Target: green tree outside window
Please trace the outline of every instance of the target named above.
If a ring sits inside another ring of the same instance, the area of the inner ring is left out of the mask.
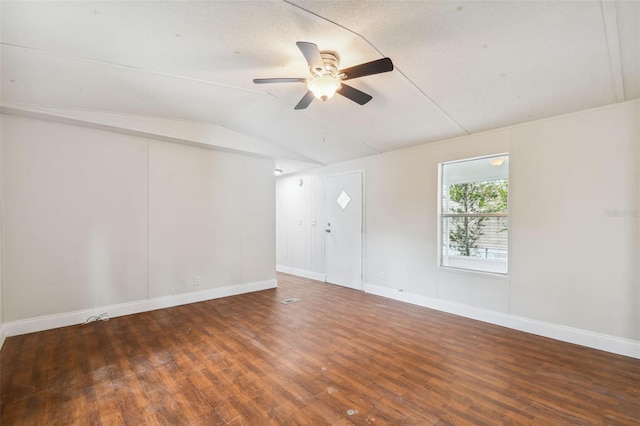
[[[449,185],[450,213],[470,215],[475,214],[485,214],[506,213],[508,200],[508,180],[488,182],[475,182]],[[484,235],[483,231],[490,217],[482,216],[451,217],[452,228],[449,235],[449,247],[464,256],[479,256],[478,240]],[[506,231],[506,225],[501,231]]]

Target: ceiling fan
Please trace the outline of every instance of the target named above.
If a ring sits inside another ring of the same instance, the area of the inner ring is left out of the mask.
[[[335,51],[320,51],[317,45],[313,43],[298,41],[296,44],[309,64],[310,78],[265,78],[252,80],[255,84],[276,83],[305,83],[308,91],[294,108],[298,110],[307,108],[315,97],[325,101],[337,93],[361,105],[365,104],[371,100],[371,96],[342,82],[348,80],[391,71],[395,68],[390,58],[384,58],[339,70],[340,57]]]

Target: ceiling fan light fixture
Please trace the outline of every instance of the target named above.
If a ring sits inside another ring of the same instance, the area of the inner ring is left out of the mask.
[[[341,82],[339,77],[333,76],[329,74],[318,76],[311,79],[307,84],[308,90],[312,92],[316,98],[320,99],[324,101],[331,98],[341,86]]]

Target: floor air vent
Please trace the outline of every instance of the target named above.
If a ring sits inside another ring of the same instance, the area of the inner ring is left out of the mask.
[[[286,305],[296,303],[301,301],[303,299],[297,298],[290,298],[288,299],[283,300],[279,303],[281,303]]]

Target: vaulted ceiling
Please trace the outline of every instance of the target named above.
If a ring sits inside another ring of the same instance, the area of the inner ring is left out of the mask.
[[[3,113],[37,116],[183,143],[271,157],[286,172],[341,161],[623,101],[640,98],[640,1],[211,1],[207,2],[65,1],[1,1],[1,100]],[[325,102],[316,99],[306,110],[293,110],[307,88],[299,83],[254,85],[252,79],[268,77],[309,77],[308,66],[295,41],[315,42],[321,49],[338,51],[343,68],[389,56],[394,61],[395,71],[351,80],[350,85],[374,97],[362,107],[339,95]]]

